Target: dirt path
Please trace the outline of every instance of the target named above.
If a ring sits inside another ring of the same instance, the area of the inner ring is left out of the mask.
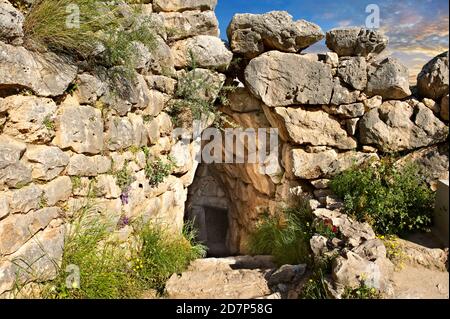
[[[400,271],[394,273],[393,279],[393,283],[395,294],[395,299],[449,299],[449,273],[436,270],[432,270],[422,267],[418,267],[407,265]]]

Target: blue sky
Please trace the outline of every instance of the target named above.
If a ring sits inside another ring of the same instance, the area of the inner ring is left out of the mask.
[[[449,45],[449,4],[448,0],[340,0],[218,0],[216,14],[219,20],[222,38],[226,40],[226,29],[234,14],[239,13],[263,13],[274,10],[286,10],[296,19],[304,19],[320,25],[324,31],[341,26],[364,26],[367,15],[365,9],[368,4],[377,4],[380,8],[380,27],[390,38],[389,53],[397,57],[410,68],[412,78],[420,71],[421,66],[434,56],[447,50]],[[311,47],[308,51],[318,52],[327,50],[322,42]]]

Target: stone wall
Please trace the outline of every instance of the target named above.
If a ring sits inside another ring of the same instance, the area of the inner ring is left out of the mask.
[[[314,194],[310,203],[313,208],[337,208],[342,204],[327,187],[330,178],[356,164],[360,164],[388,153],[406,155],[402,161],[412,160],[419,164],[423,174],[433,188],[438,178],[448,178],[448,52],[440,55],[425,65],[418,78],[418,86],[410,88],[408,70],[397,59],[380,54],[388,45],[388,38],[380,32],[361,28],[346,28],[330,30],[326,34],[315,24],[302,20],[295,22],[287,12],[273,12],[263,15],[237,14],[228,28],[228,37],[235,62],[229,72],[228,82],[238,79],[238,88],[229,96],[230,104],[221,109],[243,128],[278,127],[281,139],[278,158],[270,160],[265,175],[259,174],[259,166],[254,164],[230,165],[215,165],[231,199],[230,215],[236,227],[231,235],[233,247],[242,252],[246,251],[246,238],[260,218],[260,213],[266,211],[272,212],[293,200],[300,194]],[[330,51],[322,54],[302,53],[303,49],[324,38]]]
[[[388,39],[379,32],[357,28],[335,29],[324,34],[316,24],[302,20],[295,22],[287,12],[274,12],[263,15],[236,14],[228,29],[229,49],[219,38],[218,24],[214,11],[217,0],[148,0],[142,14],[151,17],[157,26],[157,47],[152,52],[137,42],[136,49],[140,57],[134,81],[116,83],[115,91],[106,85],[101,73],[88,67],[82,61],[74,62],[45,50],[33,51],[24,46],[22,26],[24,16],[6,0],[0,0],[0,296],[6,297],[16,283],[42,282],[53,278],[62,256],[67,220],[88,204],[91,210],[119,225],[114,230],[125,238],[133,230],[122,221],[141,217],[167,224],[175,231],[180,231],[184,220],[188,189],[194,180],[198,164],[194,159],[194,144],[173,138],[174,124],[168,109],[179,82],[185,75],[191,53],[195,56],[197,66],[221,87],[225,81],[238,86],[229,96],[230,103],[220,108],[235,124],[243,128],[277,128],[280,133],[279,145],[263,164],[211,164],[198,171],[195,184],[189,191],[188,214],[196,207],[214,207],[228,210],[229,225],[227,247],[232,254],[245,253],[246,239],[265,211],[272,212],[297,199],[299,194],[313,194],[312,206],[332,209],[339,206],[339,200],[326,188],[330,178],[354,164],[378,157],[387,152],[398,152],[420,164],[430,183],[448,175],[448,53],[438,56],[425,66],[418,79],[418,87],[411,90],[408,83],[408,70],[393,58],[383,58],[378,54],[388,45]],[[170,155],[175,163],[172,173],[156,186],[150,184],[145,169],[148,160],[168,160]],[[301,51],[325,37],[330,52],[322,54],[305,54]],[[204,184],[213,183],[214,187],[204,190]],[[204,121],[202,129],[212,123]]]
[[[62,256],[67,221],[78,211],[86,207],[118,225],[115,230],[125,241],[132,228],[121,221],[141,218],[166,224],[178,233],[182,228],[188,186],[192,183],[196,169],[191,153],[192,145],[180,142],[172,135],[174,125],[168,113],[169,101],[173,99],[178,80],[185,76],[190,50],[194,53],[199,69],[212,69],[203,71],[222,81],[216,70],[222,71],[228,68],[232,55],[219,39],[218,23],[214,13],[215,0],[190,1],[184,0],[155,0],[144,3],[141,15],[150,18],[157,27],[156,49],[151,51],[140,43],[136,43],[139,60],[134,80],[121,79],[114,90],[106,83],[101,74],[110,70],[89,69],[83,61],[72,62],[49,51],[37,52],[24,47],[22,24],[25,16],[7,1],[0,2],[0,296],[6,296],[15,283],[40,282],[53,278]],[[156,186],[150,184],[145,172],[146,163],[160,158],[164,163],[171,156],[175,164],[172,173]],[[75,87],[74,92],[67,93],[70,87]],[[122,11],[127,12],[125,4]]]

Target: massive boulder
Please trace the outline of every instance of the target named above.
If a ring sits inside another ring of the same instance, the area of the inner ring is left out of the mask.
[[[268,13],[260,15],[256,14],[238,14],[234,16],[227,30],[228,38],[230,42],[232,51],[249,59],[253,58],[264,52],[271,50],[276,50],[293,53],[300,51],[321,40],[325,36],[318,25],[304,20],[294,21],[291,15],[285,11],[273,11]]]
[[[355,140],[347,135],[347,132],[340,126],[339,122],[326,112],[320,109],[314,110],[309,110],[303,107],[291,108],[276,107],[275,109],[266,109],[266,114],[273,127],[279,127],[283,139],[299,144],[304,144],[318,146],[330,146],[342,149],[351,149],[356,148],[357,144]]]
[[[448,94],[449,90],[449,64],[448,51],[437,56],[427,63],[423,68],[419,74],[417,78],[417,83],[418,91],[421,96],[437,100],[441,99],[444,95]]]
[[[157,12],[163,11],[168,12],[180,12],[188,10],[213,10],[217,4],[217,0],[154,0],[153,3],[153,9]]]
[[[445,141],[448,135],[448,127],[435,116],[432,111],[424,105],[420,103],[413,107],[406,102],[396,101],[389,101],[382,104],[379,108],[375,108],[366,113],[359,123],[359,127],[360,139],[363,144],[370,144],[385,152],[395,152],[414,149]]]
[[[269,107],[284,106],[306,104],[329,104],[331,98],[333,87],[333,80],[330,66],[320,62],[312,61],[300,55],[291,53],[284,53],[276,51],[270,51],[250,61],[245,71],[245,78],[247,86],[253,95],[259,98]]]
[[[326,35],[326,45],[331,51],[335,52],[340,56],[368,56],[371,54],[377,54],[384,50],[388,43],[388,39],[384,34],[379,31],[356,27],[351,28],[338,28],[328,31]]]
[[[188,39],[175,42],[171,49],[174,57],[176,68],[182,68],[187,67],[190,63],[195,62],[198,67],[215,69],[219,71],[224,71],[227,69],[231,62],[233,55],[225,46],[223,42],[218,37],[204,35],[200,35]]]
[[[354,151],[350,151],[339,153],[332,149],[316,153],[309,153],[302,149],[292,149],[287,146],[283,152],[283,160],[285,169],[288,177],[292,178],[311,179],[326,178],[334,176],[350,168],[354,165],[360,165],[365,162],[374,158],[377,158],[376,154],[356,152]]]
[[[5,0],[0,0],[0,41],[11,41],[15,39],[23,36],[22,23],[23,25],[24,18],[23,14],[11,5],[9,1]]]
[[[60,57],[52,53],[46,53],[42,55],[30,52],[22,47],[16,47],[0,42],[0,91],[10,89],[28,89],[41,96],[58,96],[63,94],[71,82],[75,79],[77,72],[77,67],[67,63]]]
[[[372,66],[372,70],[370,70],[369,78],[366,90],[369,96],[381,95],[384,99],[402,99],[411,95],[411,91],[409,87],[409,73],[407,67],[403,65],[396,59],[389,57],[380,62],[379,64]]]

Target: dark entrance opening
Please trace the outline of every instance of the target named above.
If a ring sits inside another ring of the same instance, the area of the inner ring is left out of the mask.
[[[221,184],[212,172],[211,167],[205,164],[201,164],[197,170],[194,180],[188,190],[188,197],[185,215],[185,219],[192,222],[197,232],[197,240],[207,246],[207,257],[224,257],[232,255],[229,245],[230,229],[229,200]]]
[[[208,248],[208,257],[224,257],[229,255],[229,251],[227,247],[226,242],[228,230],[228,212],[226,209],[222,209],[213,207],[204,207],[205,211],[205,218],[207,243],[206,244]]]

